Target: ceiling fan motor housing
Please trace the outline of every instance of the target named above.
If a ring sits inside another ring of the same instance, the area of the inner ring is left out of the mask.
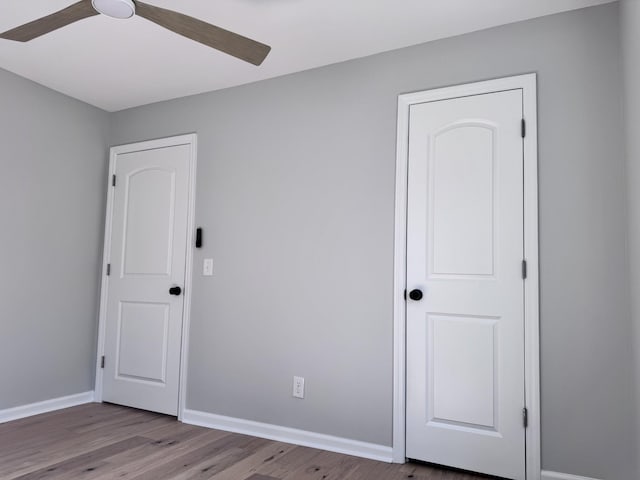
[[[119,19],[128,19],[135,15],[135,4],[133,0],[92,0],[92,4],[95,10],[102,14]]]

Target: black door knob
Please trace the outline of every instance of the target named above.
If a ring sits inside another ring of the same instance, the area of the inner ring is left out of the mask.
[[[418,301],[422,299],[423,297],[423,292],[419,289],[414,289],[409,293],[409,297],[411,300]]]
[[[169,288],[169,293],[172,295],[178,296],[181,295],[182,291],[181,287],[177,286],[176,286]]]

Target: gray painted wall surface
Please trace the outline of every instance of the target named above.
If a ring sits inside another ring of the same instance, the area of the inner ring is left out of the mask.
[[[635,478],[633,357],[628,286],[625,165],[623,146],[618,5],[612,4],[483,31],[240,87],[120,112],[111,116],[112,145],[194,131],[200,134],[196,223],[205,229],[205,248],[196,254],[189,371],[188,408],[390,445],[392,426],[392,276],[396,100],[400,93],[529,72],[539,73],[540,216],[543,468],[550,470],[616,480]],[[291,398],[292,375],[307,377],[307,398],[302,401]],[[214,257],[215,277],[205,279],[198,274],[204,257]]]
[[[629,246],[631,282],[631,305],[635,332],[636,378],[636,406],[640,410],[640,188],[640,105],[640,26],[640,0],[623,0],[620,4],[622,53],[624,77],[624,106],[626,134],[626,145],[628,176]],[[637,418],[636,438],[640,440],[640,411]],[[638,473],[640,471],[640,443],[636,452]]]
[[[108,117],[106,113],[7,72],[0,70],[0,244],[0,409],[7,408],[93,390],[97,308],[99,292],[99,272],[106,186]]]

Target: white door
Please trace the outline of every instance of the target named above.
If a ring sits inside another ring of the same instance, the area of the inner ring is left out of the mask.
[[[177,416],[178,404],[183,319],[189,198],[189,178],[192,144],[186,144],[149,148],[139,149],[140,144],[130,147],[117,147],[119,152],[111,157],[116,166],[108,260],[110,266],[106,302],[103,385],[103,400],[119,404]]]
[[[410,458],[512,479],[525,479],[524,372],[524,282],[522,277],[523,243],[523,141],[521,133],[523,94],[519,89],[418,104],[410,106],[407,241],[407,343],[406,456]]]

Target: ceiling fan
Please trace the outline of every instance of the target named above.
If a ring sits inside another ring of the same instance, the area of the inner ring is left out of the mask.
[[[271,50],[269,46],[189,16],[170,10],[154,6],[135,0],[82,0],[62,10],[0,34],[0,38],[22,42],[26,42],[83,19],[101,14],[120,19],[126,19],[137,15],[176,33],[255,65],[260,65]]]

